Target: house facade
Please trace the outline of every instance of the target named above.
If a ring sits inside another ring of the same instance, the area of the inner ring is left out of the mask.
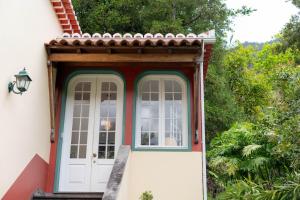
[[[3,91],[0,96],[1,102],[2,135],[1,146],[1,153],[0,178],[0,195],[4,199],[30,199],[65,198],[88,198],[129,200],[138,199],[143,192],[151,191],[155,199],[165,200],[172,199],[206,199],[206,173],[204,133],[204,81],[212,48],[215,38],[213,30],[202,34],[134,34],[104,33],[82,34],[70,0],[55,0],[47,1],[29,0],[17,2],[12,1],[0,6],[0,20],[5,22],[4,34],[0,39],[4,45],[0,49],[3,58],[0,62],[5,68],[0,78],[0,82],[4,85],[13,80],[13,75],[25,67],[33,81],[23,96]],[[18,17],[12,16],[10,10],[16,10]],[[39,14],[32,12],[33,6]]]

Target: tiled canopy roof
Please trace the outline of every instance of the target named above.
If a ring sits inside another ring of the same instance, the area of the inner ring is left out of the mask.
[[[71,33],[69,34],[77,33],[81,33],[81,31],[77,18],[75,14],[71,0],[50,0],[51,3],[54,9],[62,28],[64,33]]]
[[[119,33],[116,33],[112,35],[108,33],[102,35],[98,33],[91,35],[87,33],[83,34],[77,34],[79,33],[71,34],[65,33],[60,37],[49,42],[49,45],[77,46],[92,46],[115,47],[121,46],[125,47],[129,47],[133,46],[140,47],[172,46],[177,47],[197,47],[201,46],[203,42],[206,44],[210,44],[214,43],[215,39],[214,35],[214,31],[208,31],[210,32],[200,34],[198,35],[191,33],[187,35],[181,34],[173,35],[175,34],[170,33],[163,35],[159,33],[153,35],[153,34],[148,33],[144,35],[138,33],[134,35],[127,33],[123,35]]]

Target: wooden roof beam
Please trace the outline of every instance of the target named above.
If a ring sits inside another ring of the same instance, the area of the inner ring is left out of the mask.
[[[121,62],[125,63],[136,62],[145,63],[149,62],[156,63],[190,63],[195,62],[199,55],[195,54],[79,54],[65,53],[67,54],[61,53],[54,53],[50,55],[49,56],[49,60],[53,62],[87,62],[110,63],[116,63]]]

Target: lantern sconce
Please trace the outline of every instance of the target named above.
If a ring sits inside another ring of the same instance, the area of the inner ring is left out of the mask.
[[[15,81],[11,82],[9,82],[8,87],[9,94],[11,92],[12,92],[16,94],[22,94],[22,93],[27,91],[30,83],[32,80],[28,74],[25,68],[24,69],[19,72],[19,73],[15,75],[16,79]],[[17,92],[14,88],[15,85],[18,91]]]

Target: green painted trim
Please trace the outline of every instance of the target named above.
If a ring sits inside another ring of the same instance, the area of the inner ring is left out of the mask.
[[[123,109],[122,130],[122,144],[124,144],[125,138],[125,127],[126,107],[126,82],[124,76],[120,73],[116,71],[112,70],[104,70],[100,69],[98,70],[77,70],[68,75],[63,84],[63,91],[61,109],[60,120],[59,135],[56,158],[55,174],[54,187],[54,192],[58,192],[59,186],[59,180],[61,160],[62,148],[62,135],[64,128],[65,113],[67,96],[68,88],[69,83],[71,79],[78,75],[89,74],[107,74],[116,75],[122,79],[123,81]]]
[[[190,98],[191,91],[189,79],[181,72],[177,70],[161,70],[163,71],[155,70],[148,70],[138,75],[134,83],[134,99],[133,104],[134,102],[133,109],[133,117],[132,124],[133,122],[132,129],[132,146],[131,144],[132,151],[164,151],[181,152],[188,151],[188,152],[192,151],[192,141],[191,124],[190,113],[189,115],[191,101]],[[136,126],[136,107],[137,101],[138,87],[138,83],[143,77],[148,75],[174,75],[178,76],[183,79],[186,83],[187,95],[187,116],[188,122],[187,120],[188,132],[188,147],[186,148],[158,147],[135,147]]]

